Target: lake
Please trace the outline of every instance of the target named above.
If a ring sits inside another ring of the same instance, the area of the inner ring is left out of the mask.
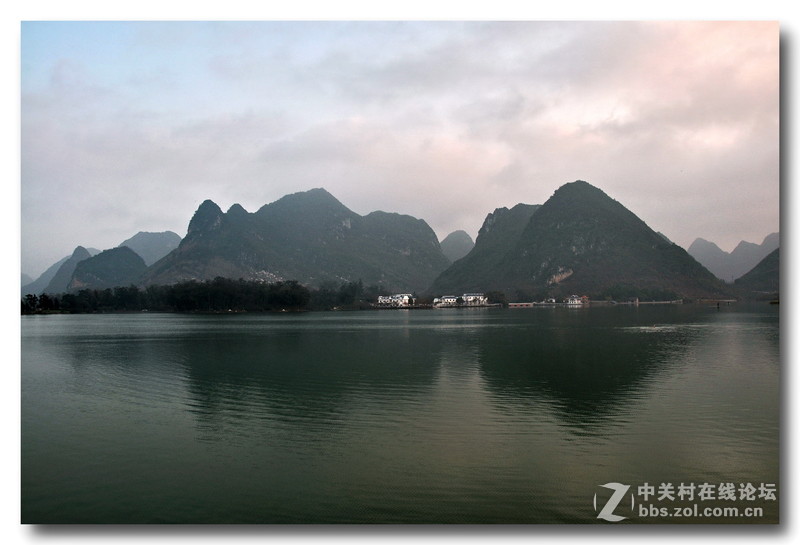
[[[21,321],[22,523],[777,523],[779,511],[780,352],[778,307],[764,304],[749,306],[654,305],[577,308],[397,310],[376,311],[215,315],[141,313],[135,314],[22,316]]]

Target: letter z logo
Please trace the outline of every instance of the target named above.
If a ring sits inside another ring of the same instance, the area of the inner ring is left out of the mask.
[[[630,487],[629,485],[624,485],[620,483],[612,482],[599,486],[615,491],[597,515],[597,518],[612,522],[618,522],[627,518],[613,513],[614,510],[619,504]],[[594,507],[597,511],[597,495],[595,492],[594,499]]]

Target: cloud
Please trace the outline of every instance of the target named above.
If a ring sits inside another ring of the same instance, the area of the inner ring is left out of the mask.
[[[339,22],[255,23],[129,23],[107,35],[92,25],[92,47],[80,47],[80,34],[62,26],[72,48],[36,43],[36,56],[25,54],[31,40],[23,40],[22,149],[23,269],[41,270],[79,244],[101,247],[118,243],[141,229],[183,231],[197,205],[209,197],[225,208],[237,201],[251,211],[288,193],[323,186],[360,214],[379,209],[421,216],[442,236],[458,228],[475,235],[488,211],[520,202],[542,203],[563,183],[582,178],[600,187],[684,247],[699,235],[731,249],[739,239],[758,241],[778,226],[778,31],[776,23],[639,23]],[[113,56],[97,49],[106,39]]]

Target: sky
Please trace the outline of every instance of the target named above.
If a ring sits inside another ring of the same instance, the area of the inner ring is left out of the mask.
[[[520,203],[543,204],[560,185],[580,179],[597,186],[684,249],[699,236],[730,252],[741,239],[757,243],[779,228],[779,24],[771,21],[662,21],[620,22],[452,21],[22,22],[20,54],[20,179],[21,269],[34,278],[77,246],[110,249],[140,231],[173,231],[184,237],[191,215],[206,198],[226,209],[237,202],[250,212],[287,194],[322,186],[358,215],[381,209],[425,219],[441,239],[458,228],[475,237],[488,212]]]

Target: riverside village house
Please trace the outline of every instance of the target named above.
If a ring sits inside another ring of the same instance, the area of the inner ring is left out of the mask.
[[[484,306],[488,305],[488,298],[482,293],[466,293],[460,296],[448,295],[433,299],[433,307],[439,307],[474,306]],[[382,295],[378,296],[377,305],[380,307],[406,307],[415,306],[417,299],[411,294],[395,294],[393,295]]]
[[[378,297],[378,306],[399,307],[413,306],[417,299],[411,294],[395,294],[386,296],[382,295]]]
[[[455,306],[459,306],[459,299],[461,299],[461,305],[466,306],[484,306],[488,304],[488,298],[482,293],[466,293],[461,296],[446,295],[439,298],[435,298],[433,301],[433,306],[438,307]]]

